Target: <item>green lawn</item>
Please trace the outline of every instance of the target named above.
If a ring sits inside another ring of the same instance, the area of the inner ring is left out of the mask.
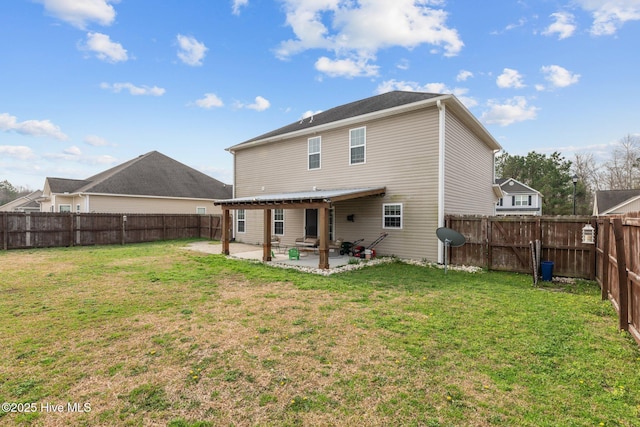
[[[0,252],[0,400],[21,413],[0,411],[0,425],[29,425],[310,426],[640,426],[640,351],[630,335],[618,331],[615,312],[594,283],[549,284],[534,289],[530,276],[495,272],[463,273],[394,262],[325,277],[184,250],[186,241],[133,245]]]

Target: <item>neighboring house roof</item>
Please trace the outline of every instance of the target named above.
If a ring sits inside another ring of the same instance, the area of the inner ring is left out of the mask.
[[[152,151],[86,179],[81,180],[58,178],[47,178],[51,193],[76,193],[103,194],[181,198],[224,199],[232,197],[232,187],[156,151]]]
[[[41,208],[39,204],[36,200],[42,195],[42,190],[37,190],[27,195],[26,195],[0,206],[0,211],[37,211]]]
[[[499,185],[504,193],[511,194],[523,194],[538,193],[542,198],[542,194],[538,191],[518,181],[513,178],[496,178],[495,183]]]
[[[600,190],[595,192],[594,211],[594,215],[602,215],[610,213],[622,207],[627,204],[632,202],[640,198],[640,189],[633,190]]]
[[[313,115],[228,148],[229,151],[233,151],[251,146],[260,143],[270,142],[303,133],[307,133],[312,129],[317,132],[326,127],[332,127],[348,123],[349,120],[362,120],[368,116],[372,118],[379,113],[380,115],[398,113],[427,105],[436,105],[438,101],[446,102],[452,109],[458,112],[469,127],[475,129],[487,145],[496,150],[501,149],[500,145],[465,107],[452,95],[447,95],[419,92],[392,91],[387,93],[371,97],[339,106],[330,109]]]

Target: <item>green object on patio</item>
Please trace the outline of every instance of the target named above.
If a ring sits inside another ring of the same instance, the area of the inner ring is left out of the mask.
[[[296,248],[290,248],[288,252],[289,255],[289,259],[292,260],[294,259],[299,260],[300,258],[299,250]]]

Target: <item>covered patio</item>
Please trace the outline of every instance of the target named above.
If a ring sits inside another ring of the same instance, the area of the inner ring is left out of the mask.
[[[236,209],[263,209],[263,246],[262,261],[272,261],[272,247],[271,243],[272,229],[272,209],[318,209],[318,234],[319,244],[317,250],[319,259],[318,264],[318,269],[329,269],[329,211],[335,203],[358,198],[384,196],[387,187],[368,187],[361,188],[330,190],[320,190],[252,196],[222,200],[216,200],[213,204],[221,207],[223,216],[222,233],[222,251],[225,255],[229,255],[229,245],[231,238],[229,231],[231,227],[231,216],[230,211]]]

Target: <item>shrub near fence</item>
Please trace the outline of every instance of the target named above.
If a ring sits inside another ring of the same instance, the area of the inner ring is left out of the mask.
[[[222,229],[221,215],[173,214],[116,214],[94,213],[24,213],[2,212],[0,224],[0,235],[3,250],[30,248],[100,245],[135,243],[186,238],[206,238],[217,240],[221,239]]]
[[[465,235],[466,241],[464,246],[450,249],[450,263],[479,266],[487,269],[528,273],[532,273],[532,255],[529,242],[540,240],[542,249],[541,260],[554,261],[554,275],[595,280],[595,249],[593,244],[582,243],[582,228],[589,223],[595,228],[595,218],[590,216],[498,216],[490,217],[484,216],[448,215],[445,219],[445,225]]]

